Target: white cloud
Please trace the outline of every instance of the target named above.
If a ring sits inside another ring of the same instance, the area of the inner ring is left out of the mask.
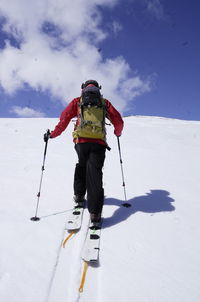
[[[17,116],[22,117],[44,117],[45,115],[45,114],[39,111],[37,111],[28,107],[13,106],[10,111],[12,113],[18,114],[17,115]]]
[[[111,26],[111,30],[114,34],[115,35],[117,36],[118,34],[123,28],[122,24],[118,23],[120,22],[114,21],[112,22],[110,28]]]
[[[68,102],[75,96],[80,95],[80,87],[81,83],[89,78],[94,78],[102,84],[104,93],[119,109],[123,111],[128,101],[132,101],[136,95],[142,94],[150,89],[149,81],[142,81],[138,76],[134,77],[130,77],[130,67],[123,57],[104,60],[98,50],[98,42],[106,38],[108,33],[104,32],[101,27],[102,17],[98,6],[107,6],[111,7],[121,0],[78,0],[74,1],[58,0],[37,0],[33,1],[21,0],[1,0],[0,10],[0,14],[6,18],[6,22],[3,27],[5,31],[15,37],[21,47],[16,48],[12,46],[7,41],[5,48],[0,50],[0,85],[6,93],[13,94],[16,90],[21,89],[27,84],[34,89],[43,92],[48,91],[54,97],[59,99],[64,102]],[[120,30],[120,25],[116,22],[112,24],[115,32]],[[125,92],[120,88],[126,87]]]
[[[146,0],[147,6],[147,10],[151,13],[159,20],[165,19],[164,18],[164,9],[162,4],[160,0]]]
[[[167,19],[165,14],[164,9],[163,0],[128,0],[134,3],[135,2],[136,2],[140,5],[141,5],[143,13],[144,11],[146,12],[150,15],[157,19],[157,20],[162,21]]]

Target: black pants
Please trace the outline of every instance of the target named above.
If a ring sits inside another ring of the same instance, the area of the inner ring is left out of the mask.
[[[75,195],[83,195],[87,192],[88,209],[90,213],[96,214],[101,213],[103,205],[104,199],[104,193],[102,180],[103,176],[102,169],[104,164],[105,156],[105,146],[95,143],[87,142],[89,143],[79,143],[75,145],[75,149],[77,153],[79,162],[76,164],[74,176],[74,191]]]

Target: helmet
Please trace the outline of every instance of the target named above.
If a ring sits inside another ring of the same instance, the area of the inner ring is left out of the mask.
[[[84,83],[82,83],[81,88],[82,89],[86,88],[88,85],[93,85],[98,88],[101,89],[101,87],[96,80],[88,80]]]

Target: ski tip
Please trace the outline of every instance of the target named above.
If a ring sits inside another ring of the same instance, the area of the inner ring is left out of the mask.
[[[41,218],[34,216],[36,217],[31,217],[30,220],[33,221],[39,221],[40,219]]]

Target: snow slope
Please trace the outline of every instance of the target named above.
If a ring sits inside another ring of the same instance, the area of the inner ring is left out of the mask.
[[[66,235],[65,226],[66,218],[72,206],[74,166],[77,160],[71,137],[72,123],[60,137],[49,141],[41,195],[38,214],[41,220],[33,223],[29,218],[35,215],[35,211],[44,149],[43,134],[47,128],[53,129],[58,119],[0,119],[0,139],[1,143],[0,182],[0,301],[5,302],[72,302],[79,301],[112,302],[132,301],[143,302],[196,302],[200,301],[200,218],[200,122],[184,121],[154,117],[125,117],[125,129],[122,137],[120,138],[128,201],[132,204],[131,208],[120,207],[124,200],[117,142],[112,127],[108,127],[108,142],[112,149],[107,155],[104,171],[105,204],[103,212],[104,220],[101,241],[100,261],[98,265],[89,266],[83,293],[78,292],[83,265],[80,254],[84,240],[89,217],[86,209],[83,220],[83,228],[62,249],[62,242]]]

